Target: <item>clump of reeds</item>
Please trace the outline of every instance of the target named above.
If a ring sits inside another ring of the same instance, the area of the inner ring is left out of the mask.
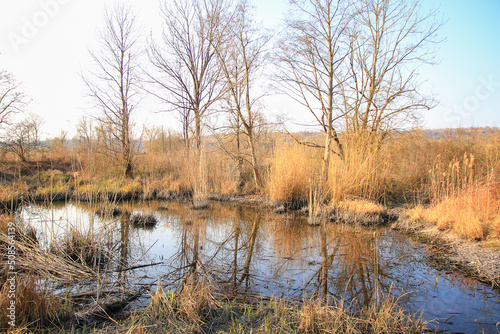
[[[409,218],[414,221],[419,222],[427,222],[435,224],[439,229],[451,231],[455,232],[458,236],[471,240],[478,240],[490,237],[497,238],[500,234],[500,194],[498,185],[473,186],[457,192],[438,201],[428,207],[418,206],[413,209],[409,212]]]
[[[155,216],[153,215],[133,214],[130,218],[130,222],[134,227],[139,228],[144,228],[151,229],[157,226],[157,220]]]
[[[157,324],[163,324],[163,326],[155,329],[161,331],[166,330],[178,333],[186,333],[199,332],[204,322],[204,318],[209,310],[217,307],[218,304],[213,294],[213,289],[210,282],[190,276],[176,291],[172,290],[165,291],[162,287],[159,279],[155,292],[151,297],[150,303],[143,315],[141,323],[147,326],[152,323]]]
[[[335,213],[334,218],[338,221],[351,224],[372,225],[383,223],[382,215],[385,211],[384,206],[373,201],[361,199],[351,199],[347,198],[334,204],[334,211]]]
[[[316,171],[320,170],[321,162],[321,158],[319,150],[314,151],[307,147],[296,143],[280,143],[275,149],[267,185],[268,193],[271,200],[275,202],[308,202],[310,194],[311,177],[316,174]]]
[[[41,283],[41,280],[32,275],[22,276],[16,275],[15,299],[12,298],[9,284],[5,283],[0,291],[0,322],[1,330],[5,330],[19,328],[42,329],[55,324],[59,324],[59,321],[64,317],[65,311],[62,301],[56,296],[50,292],[48,288]],[[8,307],[13,299],[15,302],[15,327],[11,327],[9,323],[12,319],[8,317],[9,313]]]
[[[375,200],[382,198],[385,190],[385,173],[387,160],[383,157],[380,149],[380,145],[377,141],[371,142],[372,138],[360,134],[355,136],[346,137],[344,141],[342,158],[333,155],[329,168],[329,186],[331,195],[331,199],[334,203],[348,197],[355,196],[368,199]]]
[[[17,256],[16,261],[18,272],[28,272],[33,273],[40,277],[43,277],[55,280],[70,281],[74,279],[88,279],[93,278],[95,274],[91,267],[83,264],[79,260],[75,261],[59,250],[55,252],[53,247],[51,252],[43,248],[38,244],[34,244],[32,240],[23,236],[17,238],[16,243],[16,252]],[[0,245],[4,245],[8,244],[9,240],[8,236],[4,233],[0,233]]]
[[[15,211],[19,204],[22,197],[28,193],[28,187],[26,183],[22,182],[17,182],[10,185],[0,185],[0,212],[11,211]]]
[[[475,156],[471,153],[469,154],[465,153],[461,158],[454,158],[450,161],[443,161],[442,156],[437,156],[435,162],[431,167],[429,171],[429,183],[428,188],[429,196],[432,201],[438,201],[444,198],[455,195],[462,191],[475,185],[477,176],[474,169]]]
[[[51,250],[54,254],[86,266],[95,267],[101,266],[107,263],[109,259],[104,245],[97,240],[92,232],[82,232],[71,227],[69,233],[60,240],[52,243]]]
[[[103,218],[108,218],[115,217],[119,216],[123,214],[123,211],[113,203],[105,200],[101,203],[99,203],[95,211],[96,215],[97,215]]]
[[[375,296],[375,297],[371,304],[364,308],[361,313],[361,322],[360,326],[361,332],[376,333],[423,333],[427,332],[426,327],[429,322],[422,320],[422,314],[418,317],[412,317],[398,305],[398,299],[392,296],[380,296]]]

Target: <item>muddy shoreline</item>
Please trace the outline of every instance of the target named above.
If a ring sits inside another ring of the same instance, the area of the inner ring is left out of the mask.
[[[465,240],[441,230],[434,226],[425,224],[416,224],[405,218],[405,212],[400,210],[399,219],[391,225],[391,229],[396,230],[421,243],[428,247],[428,255],[427,259],[432,266],[440,270],[449,271],[459,274],[465,277],[474,279],[489,286],[494,289],[500,291],[500,250],[485,246],[483,242]]]

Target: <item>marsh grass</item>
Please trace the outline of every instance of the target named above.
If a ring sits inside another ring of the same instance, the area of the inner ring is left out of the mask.
[[[16,262],[19,272],[23,272],[32,273],[38,277],[42,277],[56,281],[70,281],[74,279],[90,279],[95,277],[95,272],[90,268],[78,262],[74,261],[69,257],[65,255],[55,254],[45,249],[39,245],[34,246],[32,242],[21,239],[16,242],[16,250],[18,255]],[[0,243],[7,244],[8,238],[3,232],[0,236]]]
[[[332,206],[335,213],[335,219],[340,222],[357,225],[375,225],[380,224],[383,220],[382,215],[386,210],[384,206],[374,201],[356,198],[345,198],[345,199],[337,202]]]
[[[270,199],[275,202],[302,202],[307,203],[310,196],[310,189],[313,184],[312,178],[321,169],[321,157],[319,152],[293,142],[280,142],[275,149],[267,185],[267,189]]]
[[[60,325],[60,321],[63,321],[66,314],[66,310],[63,303],[60,298],[51,293],[49,287],[45,286],[42,279],[29,274],[27,275],[16,275],[16,282],[15,303],[16,323],[16,327],[25,327],[26,330],[32,330],[46,328],[55,325]],[[11,300],[9,293],[9,284],[4,284],[0,291],[0,322],[2,331],[11,328],[15,328],[9,326],[8,310],[7,309]]]
[[[473,130],[465,131],[459,130],[454,133],[446,135],[439,140],[429,141],[427,147],[427,170],[421,177],[423,184],[421,192],[424,200],[419,202],[408,214],[409,219],[416,223],[432,223],[440,230],[454,233],[458,237],[470,240],[476,240],[498,238],[500,233],[499,187],[500,173],[500,156],[499,135],[498,130],[487,134]]]
[[[50,247],[50,252],[58,256],[89,267],[100,267],[106,264],[109,259],[106,249],[102,242],[97,238],[92,231],[83,232],[76,229],[71,228],[60,240],[53,241]]]
[[[329,185],[331,196],[331,201],[335,203],[348,197],[356,196],[371,200],[382,200],[384,193],[386,180],[387,160],[378,143],[379,142],[372,142],[373,138],[360,135],[361,136],[350,136],[345,138],[343,147],[344,155],[343,159],[336,157],[331,161],[329,173]]]
[[[148,306],[144,312],[133,315],[131,319],[132,322],[131,327],[152,328],[159,332],[192,333],[201,331],[204,324],[205,317],[210,310],[216,308],[220,305],[215,298],[213,293],[213,289],[210,282],[205,279],[197,279],[193,276],[191,276],[175,290],[164,290],[161,285],[161,281],[159,279],[155,293],[151,295],[151,300]]]
[[[298,302],[285,301],[273,298],[269,299],[258,299],[250,301],[222,298],[211,290],[210,286],[201,286],[197,283],[177,292],[170,290],[166,291],[158,286],[152,297],[148,308],[143,312],[137,312],[120,325],[121,330],[128,332],[133,329],[146,333],[317,333],[424,333],[427,323],[420,318],[410,316],[399,307],[398,300],[393,297],[375,298],[373,303],[356,313],[352,313],[342,300],[332,305],[326,305],[320,300],[313,298]]]
[[[453,232],[460,237],[471,240],[479,240],[487,238],[498,238],[500,234],[500,195],[498,185],[485,185],[483,186],[472,186],[444,198],[429,206],[418,206],[412,209],[408,215],[411,220],[417,222],[429,222],[435,224],[439,229]]]

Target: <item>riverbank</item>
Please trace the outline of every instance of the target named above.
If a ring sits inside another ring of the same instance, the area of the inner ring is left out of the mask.
[[[397,208],[393,213],[400,218],[390,227],[408,235],[412,238],[424,244],[429,248],[428,253],[428,261],[440,270],[451,271],[467,277],[472,278],[491,286],[493,288],[500,289],[500,244],[498,239],[477,241],[473,240],[467,240],[459,237],[451,231],[439,229],[436,225],[428,222],[416,222],[411,219],[409,211],[405,211]]]
[[[115,324],[102,328],[97,332],[160,333],[308,333],[425,333],[426,322],[418,317],[410,316],[398,306],[398,301],[390,296],[379,296],[368,306],[356,313],[352,313],[345,306],[345,301],[339,300],[325,304],[325,300],[312,298],[301,302],[289,302],[275,298],[233,299],[219,293],[206,281],[188,281],[182,289],[165,291],[158,285],[145,312],[135,312],[126,319]]]

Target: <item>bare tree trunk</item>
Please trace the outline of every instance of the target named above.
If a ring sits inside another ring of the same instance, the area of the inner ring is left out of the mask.
[[[237,153],[236,157],[237,161],[238,177],[238,193],[242,194],[244,184],[243,175],[243,159],[241,149],[241,141],[240,137],[241,129],[241,123],[239,114],[237,115],[236,126],[236,133],[237,149]]]
[[[251,162],[253,173],[255,185],[259,188],[261,187],[260,174],[259,174],[257,161],[256,154],[255,142],[253,134],[253,128],[251,131],[249,128],[248,133],[248,140],[250,148],[251,160]]]
[[[100,35],[103,47],[99,52],[90,52],[98,72],[91,72],[92,80],[84,78],[86,84],[97,105],[103,111],[98,119],[103,130],[110,131],[111,142],[105,141],[104,147],[115,155],[123,169],[124,177],[133,178],[133,151],[131,135],[131,116],[137,101],[139,76],[137,70],[140,54],[137,50],[138,37],[135,27],[135,18],[130,7],[118,4],[112,12],[106,12],[106,27]]]

